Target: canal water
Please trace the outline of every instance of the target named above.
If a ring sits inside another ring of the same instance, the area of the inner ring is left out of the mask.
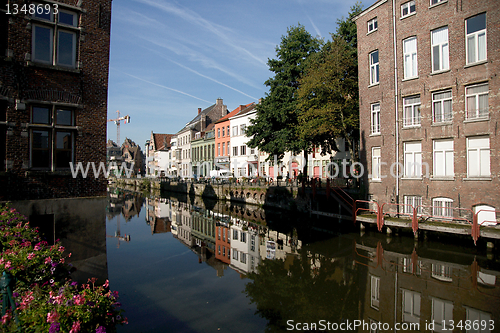
[[[418,240],[403,232],[387,235],[370,228],[361,230],[351,222],[313,216],[293,214],[257,207],[205,200],[199,197],[172,195],[147,199],[136,193],[110,189],[108,198],[15,203],[36,224],[45,226],[45,234],[54,234],[73,254],[73,263],[77,269],[77,278],[82,280],[92,276],[109,280],[111,289],[118,291],[130,324],[118,327],[118,332],[272,332],[305,331],[401,332],[410,330],[424,332],[500,332],[500,260],[496,249],[489,250],[481,238],[476,247],[470,237],[446,237],[434,234],[421,235]]]

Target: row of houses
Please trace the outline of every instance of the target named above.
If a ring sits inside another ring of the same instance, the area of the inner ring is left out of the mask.
[[[151,133],[151,137],[146,143],[145,151],[148,175],[175,177],[186,179],[228,176],[239,178],[249,178],[262,177],[276,179],[280,176],[284,178],[293,178],[298,176],[305,162],[303,156],[295,156],[288,152],[282,160],[271,157],[257,148],[248,147],[247,143],[250,139],[247,135],[246,130],[257,114],[256,103],[241,105],[229,113],[220,97],[215,104],[203,110],[199,108],[196,116],[183,128],[175,134],[169,134]],[[319,148],[308,155],[308,175],[323,178],[327,177],[328,164],[334,161],[348,160],[349,152],[343,139],[339,139],[337,145],[343,149],[337,152],[322,155]]]

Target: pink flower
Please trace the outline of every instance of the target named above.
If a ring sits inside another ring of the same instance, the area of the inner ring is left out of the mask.
[[[5,267],[6,269],[11,267],[11,261],[7,261],[7,263],[5,263]]]
[[[10,312],[7,312],[2,318],[2,322],[4,325],[10,322],[10,321],[12,317]]]
[[[76,305],[80,305],[84,304],[85,300],[84,296],[80,295],[75,295],[73,298],[74,304]]]
[[[26,257],[31,260],[32,259],[36,256],[35,255],[33,252],[31,253]]]
[[[45,260],[45,264],[48,264],[52,262],[50,261],[52,261],[50,257],[47,257]]]
[[[64,263],[65,261],[64,257],[63,259],[62,257],[60,260],[60,263]]]
[[[74,322],[69,333],[78,333],[80,330],[80,323],[81,322],[77,321],[75,322]]]
[[[35,245],[34,250],[37,251],[41,249],[39,245]]]
[[[65,248],[62,246],[61,245],[58,249],[59,252],[64,252]]]
[[[47,315],[47,322],[50,323],[54,322],[58,319],[59,315],[58,316],[57,312],[49,312]]]
[[[103,286],[104,288],[108,288],[109,286],[109,280],[106,280],[104,285]]]

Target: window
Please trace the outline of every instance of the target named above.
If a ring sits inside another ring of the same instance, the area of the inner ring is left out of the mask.
[[[414,0],[405,3],[401,5],[401,17],[403,18],[411,14],[415,13],[416,9],[415,6],[415,2]]]
[[[240,131],[241,135],[245,135],[246,133],[246,124],[242,124],[241,126],[240,124]]]
[[[420,313],[421,297],[420,293],[408,290],[403,290],[403,297],[402,316],[403,322],[418,323],[420,322]]]
[[[432,320],[435,324],[434,329],[435,332],[441,332],[452,331],[453,329],[451,325],[453,324],[453,303],[435,298],[432,298]]]
[[[379,147],[373,147],[372,150],[372,179],[375,180],[381,180],[381,148]]]
[[[448,282],[452,282],[452,268],[449,266],[444,265],[440,264],[435,264],[433,263],[431,267],[431,275],[432,277],[442,281]]]
[[[375,17],[367,22],[368,26],[368,33],[372,32],[373,31],[377,30],[378,26],[377,17]]]
[[[238,240],[238,230],[233,229],[233,240]]]
[[[240,234],[241,236],[240,240],[242,243],[246,243],[246,234],[245,232],[241,232]]]
[[[230,134],[230,127],[228,124],[227,129],[227,135],[229,138]]]
[[[242,156],[246,155],[246,146],[244,145],[242,146],[240,146],[240,155],[242,155]]]
[[[454,177],[454,144],[453,140],[433,140],[433,173],[434,177]]]
[[[371,107],[371,134],[380,134],[380,104],[376,103],[378,104],[372,104]]]
[[[490,177],[490,145],[488,137],[476,137],[474,138],[467,138],[467,177]]]
[[[380,292],[380,278],[375,276],[371,276],[371,307],[377,309],[379,308]]]
[[[221,156],[220,143],[218,143],[217,146],[218,147],[217,150],[218,148],[217,152],[217,156]]]
[[[436,123],[446,122],[452,120],[452,90],[441,92],[432,93],[433,122]]]
[[[217,131],[217,137],[220,138],[220,128],[218,128]]]
[[[439,3],[445,2],[448,0],[430,0],[430,2],[431,6]]]
[[[236,260],[238,260],[238,251],[234,249],[232,250],[233,254],[232,258]]]
[[[229,157],[230,153],[230,141],[228,141],[227,144],[227,154]]]
[[[418,76],[417,57],[417,37],[411,37],[403,41],[404,61],[404,79],[414,78]]]
[[[237,136],[238,134],[238,126],[233,126],[232,132],[232,136]]]
[[[78,30],[78,14],[70,11],[59,9],[57,13],[52,12],[48,13],[44,11],[40,14],[36,13],[32,15],[33,20],[32,29],[32,61],[52,65],[64,66],[74,68],[76,67],[76,53]]]
[[[31,122],[30,159],[30,164],[31,168],[48,169],[52,170],[70,167],[69,163],[74,161],[74,144],[76,127],[74,125],[74,110],[62,109],[51,106],[33,106],[31,109]]]
[[[422,161],[421,142],[413,142],[409,143],[404,143],[404,176],[410,178],[418,178],[422,176]]]
[[[222,145],[222,156],[226,155],[225,154],[225,142],[223,142]]]
[[[433,207],[433,215],[437,217],[448,218],[452,218],[453,216],[453,200],[449,198],[435,198],[432,203]]]
[[[467,333],[471,332],[484,333],[493,331],[493,322],[491,322],[491,314],[475,309],[466,307],[466,320],[472,322],[472,323],[477,322],[481,325],[478,326],[480,326],[478,330],[467,330]]]
[[[433,72],[445,70],[449,69],[449,56],[448,33],[448,27],[444,27],[439,29],[434,30],[431,34],[432,44],[431,55],[432,53],[432,70]]]
[[[379,83],[379,54],[378,50],[375,51],[369,54],[370,72],[370,85],[376,84]]]
[[[422,214],[422,207],[418,207],[422,205],[422,196],[406,195],[404,197],[404,202],[405,206],[404,211],[407,214],[413,214],[413,209],[417,208],[417,214]]]
[[[246,253],[241,252],[240,258],[240,262],[244,264],[246,264]]]
[[[487,117],[489,113],[488,96],[489,89],[488,82],[484,84],[476,85],[474,86],[466,87],[466,111],[467,109],[466,119],[475,119]]]
[[[222,137],[225,137],[225,127],[222,127]]]
[[[486,36],[486,14],[483,13],[470,18],[466,20],[466,63],[469,64],[486,60],[487,47],[486,45],[487,41]]]
[[[238,147],[233,147],[233,151],[232,155],[234,156],[238,156]]]
[[[416,96],[407,97],[403,98],[403,107],[404,111],[403,120],[403,127],[416,126],[420,126],[421,122],[421,117],[420,106],[421,104],[420,99],[420,95]]]

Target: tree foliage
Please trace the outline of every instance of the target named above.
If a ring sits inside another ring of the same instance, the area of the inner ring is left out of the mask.
[[[359,135],[359,114],[358,91],[357,45],[356,30],[355,24],[351,19],[361,11],[361,5],[357,4],[351,8],[350,18],[338,21],[339,27],[336,34],[332,34],[332,40],[325,43],[320,52],[312,55],[308,58],[307,66],[301,79],[298,91],[298,106],[300,110],[298,125],[298,131],[302,140],[307,142],[310,147],[321,147],[323,154],[338,150],[335,139],[344,138],[348,143],[352,159],[356,159],[357,152],[355,150],[357,139]]]
[[[268,60],[269,70],[276,74],[266,81],[265,85],[269,87],[269,91],[257,106],[257,117],[253,120],[247,131],[247,135],[252,138],[247,144],[251,147],[256,147],[272,156],[277,155],[280,160],[287,151],[300,152],[306,146],[298,132],[297,92],[300,78],[304,71],[308,56],[320,50],[322,42],[311,35],[301,24],[296,27],[290,27],[287,31],[287,35],[282,36],[280,45],[276,47],[277,58]]]

